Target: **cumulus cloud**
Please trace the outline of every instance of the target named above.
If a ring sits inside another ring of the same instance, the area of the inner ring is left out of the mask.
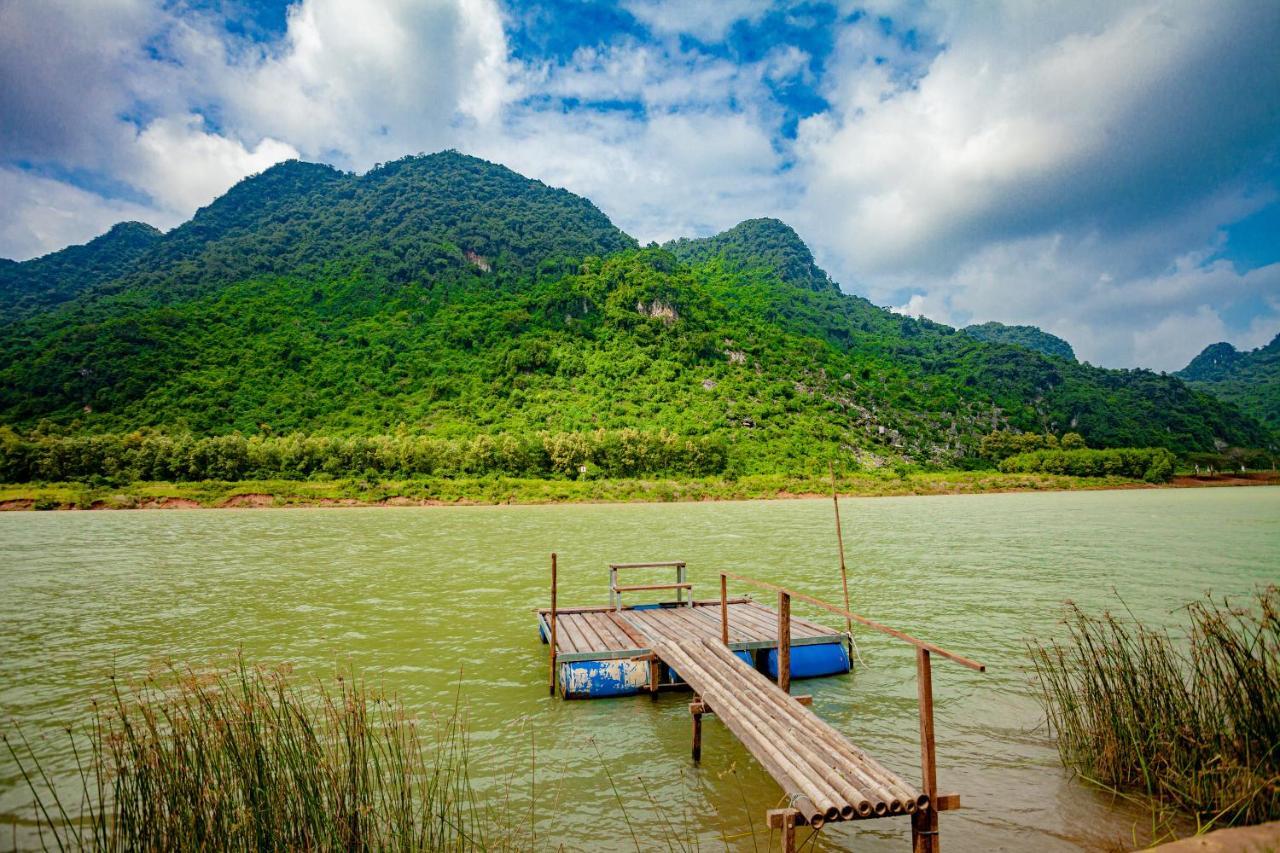
[[[1070,339],[1082,356],[1107,364],[1179,368],[1207,342],[1236,333],[1222,318],[1231,305],[1274,284],[1274,274],[1237,273],[1227,264],[1203,265],[1221,239],[1221,229],[1267,203],[1270,192],[1251,183],[1250,168],[1275,153],[1280,134],[1280,57],[1273,48],[1280,31],[1280,8],[1273,4],[1161,2],[1124,6],[1084,4],[1053,7],[993,4],[933,20],[944,47],[922,68],[890,61],[895,42],[865,22],[842,35],[828,85],[833,111],[802,123],[797,150],[807,189],[799,212],[838,277],[901,309],[951,323],[993,319],[1038,324]]]
[[[0,13],[0,164],[32,174],[32,191],[7,199],[6,220],[41,224],[6,228],[0,255],[24,257],[89,239],[101,230],[101,212],[126,208],[136,217],[160,226],[180,221],[245,177],[284,159],[301,156],[359,170],[405,154],[456,145],[464,134],[493,124],[508,96],[509,69],[501,17],[493,0],[370,0],[304,0],[288,8],[286,32],[277,41],[260,42],[232,37],[213,13],[153,0],[110,0],[95,4],[50,0],[46,3],[7,3]],[[21,205],[54,196],[81,199],[84,213],[80,220]],[[55,194],[52,183],[66,184]]]
[[[454,146],[587,196],[641,241],[713,233],[744,218],[772,214],[793,223],[838,281],[878,303],[955,324],[989,320],[1040,325],[1069,339],[1081,356],[1101,364],[1176,368],[1211,338],[1257,345],[1280,327],[1276,266],[1236,267],[1225,234],[1230,225],[1276,202],[1280,130],[1280,5],[1236,0],[1215,4],[1178,0],[963,6],[892,0],[800,7],[763,0],[702,3],[620,0],[627,26],[616,32],[545,32],[558,7],[518,13],[491,0],[297,0],[286,11],[283,30],[266,39],[233,35],[220,6],[145,0],[19,2],[0,4],[0,145],[0,255],[24,257],[90,238],[120,217],[171,226],[248,174],[293,155],[359,170],[405,154]],[[537,40],[517,38],[521,24],[545,29]],[[534,56],[512,46],[556,44]],[[786,102],[799,89],[805,106]]]
[[[5,256],[21,259],[36,257],[69,245],[83,243],[103,233],[118,222],[132,220],[148,221],[163,227],[170,227],[179,223],[183,217],[175,215],[157,217],[155,209],[125,201],[107,199],[98,194],[79,189],[66,182],[43,177],[16,169],[0,167],[0,198],[5,200],[0,206],[0,245]]]

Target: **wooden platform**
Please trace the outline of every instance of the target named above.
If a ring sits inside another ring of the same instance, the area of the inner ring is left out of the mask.
[[[781,785],[805,823],[815,827],[831,821],[863,819],[910,813],[931,807],[929,797],[866,754],[779,686],[732,654],[718,639],[682,639],[672,636],[654,641],[654,652],[669,665],[677,668],[699,697],[690,707],[695,719],[695,758],[700,752],[700,715],[713,712]]]
[[[619,612],[608,606],[557,609],[556,659],[562,662],[615,659],[642,656],[653,652],[653,639],[673,635],[686,639],[721,639],[720,602],[715,601],[695,601],[693,605],[668,603],[657,606],[624,607]],[[746,598],[735,598],[728,602],[730,650],[751,650],[776,648],[778,635],[777,611]],[[790,621],[792,646],[843,642],[844,635],[824,626],[793,616]],[[539,609],[539,625],[545,639],[550,635],[548,620],[549,609]]]

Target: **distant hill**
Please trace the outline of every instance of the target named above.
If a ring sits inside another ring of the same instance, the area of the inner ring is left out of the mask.
[[[161,238],[161,232],[151,226],[136,222],[124,222],[114,226],[106,233],[83,245],[73,246],[58,252],[22,263],[7,261],[0,262],[0,323],[55,306],[94,286],[126,274]]]
[[[1019,346],[1035,351],[1069,360],[1077,361],[1073,349],[1067,341],[1033,326],[1021,325],[1007,325],[997,322],[966,326],[962,331],[967,335],[976,339],[992,343],[1005,343]]]
[[[1251,351],[1241,352],[1229,343],[1222,342],[1209,345],[1183,369],[1175,374],[1192,386],[1231,402],[1275,431],[1280,431],[1280,333],[1269,344]]]
[[[664,247],[684,263],[695,265],[718,259],[736,271],[757,268],[772,270],[783,281],[817,291],[838,292],[839,288],[826,272],[817,266],[810,250],[791,227],[775,218],[748,219],[726,231],[711,237],[698,239],[682,238],[668,242]]]
[[[1273,441],[1259,423],[1170,375],[1094,368],[1007,343],[989,343],[939,324],[900,316],[839,290],[792,229],[776,220],[752,219],[714,237],[642,249],[587,200],[475,158],[446,152],[402,159],[357,176],[314,164],[286,162],[244,181],[167,235],[135,233],[141,248],[110,253],[117,262],[80,263],[81,246],[24,264],[0,265],[9,297],[26,312],[0,322],[0,425],[76,434],[156,429],[205,435],[305,432],[345,436],[403,431],[450,438],[638,429],[721,442],[728,473],[818,469],[833,452],[872,465],[898,460],[946,466],[976,455],[981,436],[995,429],[1082,433],[1092,446],[1161,445],[1182,452]]]

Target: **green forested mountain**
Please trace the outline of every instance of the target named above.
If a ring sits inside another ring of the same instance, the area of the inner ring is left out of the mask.
[[[989,322],[981,324],[967,326],[962,331],[967,335],[986,342],[1012,344],[1049,355],[1075,361],[1076,357],[1072,347],[1066,340],[1046,332],[1035,326],[1017,325],[1007,325],[997,322]]]
[[[1194,387],[1236,404],[1242,410],[1276,431],[1280,431],[1280,333],[1267,345],[1251,351],[1241,352],[1229,343],[1221,342],[1206,347],[1187,367],[1175,374]]]
[[[793,231],[777,220],[751,220],[717,237],[640,249],[589,202],[480,160],[450,152],[395,161],[359,177],[300,162],[282,164],[238,185],[182,226],[157,238],[123,269],[57,283],[66,300],[0,325],[0,422],[20,431],[103,433],[149,428],[197,435],[311,433],[342,435],[406,433],[448,438],[631,429],[662,430],[722,446],[725,469],[735,473],[820,467],[834,451],[870,464],[896,459],[946,466],[976,454],[981,436],[997,428],[1082,433],[1093,447],[1159,445],[1181,452],[1272,441],[1259,424],[1173,377],[1142,371],[1102,370],[1042,355],[1019,346],[987,343],[939,324],[902,317],[837,290]],[[25,298],[36,277],[57,255],[8,268],[6,286]]]
[[[839,292],[839,288],[826,272],[817,266],[809,249],[790,227],[776,219],[762,218],[747,220],[722,233],[703,239],[680,238],[669,242],[663,246],[685,264],[696,265],[719,258],[729,270],[738,270],[765,268],[773,271],[785,282],[817,291]]]
[[[23,263],[0,261],[0,323],[20,318],[51,307],[72,298],[82,291],[126,274],[146,251],[162,238],[161,232],[146,224],[135,222],[124,222],[116,225],[106,233],[83,245],[73,246],[55,253]]]

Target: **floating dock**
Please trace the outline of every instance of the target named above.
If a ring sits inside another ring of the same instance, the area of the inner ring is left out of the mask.
[[[660,639],[721,639],[720,601],[691,601],[684,603],[665,603],[617,608],[613,606],[571,608],[557,611],[556,652],[559,694],[568,699],[616,697],[686,686],[678,671],[655,657],[654,642]],[[729,647],[744,663],[776,678],[778,619],[775,611],[744,597],[728,601]],[[791,678],[804,678],[839,674],[850,670],[845,635],[813,622],[792,617]],[[550,609],[538,610],[538,629],[545,643],[551,641]]]
[[[703,715],[714,713],[786,792],[788,807],[768,810],[768,826],[781,830],[783,851],[794,852],[797,826],[821,827],[827,823],[905,815],[911,818],[913,852],[938,853],[938,812],[960,807],[959,795],[937,793],[931,658],[935,654],[982,673],[983,665],[819,599],[773,584],[721,571],[719,601],[694,601],[683,562],[610,564],[610,601],[607,606],[560,609],[557,605],[557,565],[552,554],[551,608],[538,610],[538,632],[550,648],[550,690],[567,698],[594,698],[682,688],[695,692],[689,708],[693,723],[692,756],[695,762],[701,758]],[[791,679],[848,672],[850,664],[846,647],[854,622],[915,646],[920,719],[921,783],[918,788],[874,759],[810,710],[811,697],[790,694]],[[840,633],[790,614],[793,598],[844,617],[850,632]],[[675,568],[674,584],[620,585],[619,570]],[[730,579],[777,593],[777,611],[746,598],[728,598],[727,587]],[[623,596],[637,591],[675,590],[677,601],[623,606]]]

